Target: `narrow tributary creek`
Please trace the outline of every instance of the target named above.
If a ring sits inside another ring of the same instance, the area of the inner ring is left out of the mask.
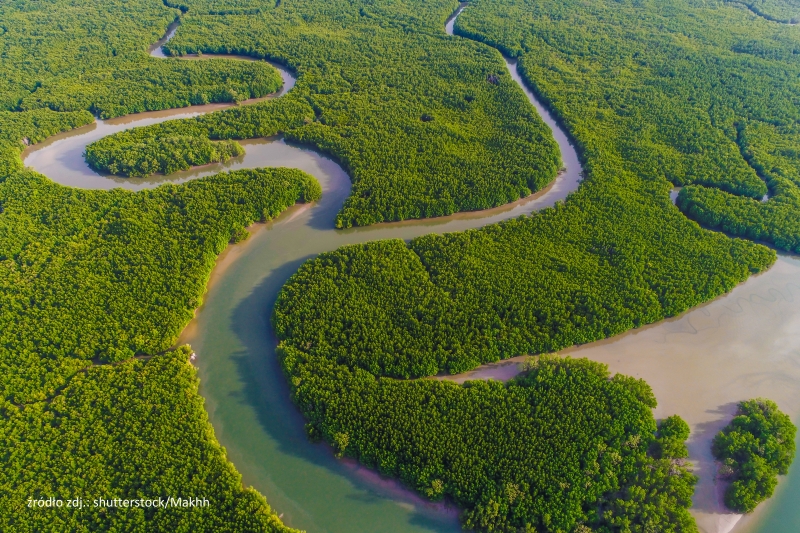
[[[327,445],[308,443],[302,418],[289,399],[289,392],[274,352],[277,343],[268,319],[279,289],[304,260],[343,245],[390,238],[410,239],[427,233],[460,231],[527,214],[562,200],[579,186],[582,167],[566,135],[521,81],[514,63],[507,61],[508,70],[553,131],[566,169],[545,191],[500,208],[433,219],[400,222],[335,231],[332,221],[350,192],[350,179],[336,163],[319,153],[275,139],[257,139],[241,142],[247,153],[230,161],[175,174],[144,179],[127,179],[97,175],[81,157],[88,143],[120,130],[208,112],[227,107],[219,104],[135,115],[101,122],[56,136],[25,151],[25,164],[65,185],[87,188],[150,188],[165,182],[181,182],[225,170],[258,167],[293,167],[317,177],[323,188],[323,199],[312,205],[295,206],[270,223],[253,226],[251,239],[230,247],[219,260],[200,310],[182,335],[181,342],[190,342],[196,352],[201,389],[215,433],[246,483],[260,491],[288,525],[314,533],[459,531],[457,510],[424,501],[398,485],[350,461],[336,460]],[[701,479],[694,510],[704,532],[726,532],[737,517],[719,513],[708,449],[710,436],[729,419],[736,401],[756,396],[769,396],[796,419],[800,413],[800,260],[783,255],[773,269],[744,283],[729,294],[677,318],[598,343],[562,352],[606,362],[612,370],[644,378],[652,385],[659,400],[657,417],[678,413],[693,426],[691,453]],[[467,377],[507,379],[518,372],[518,362],[513,361],[480,368]],[[294,83],[294,78],[281,68],[285,93]],[[445,26],[451,36],[456,13]],[[789,492],[781,483],[778,502]],[[151,52],[159,55],[161,40]],[[789,478],[796,483],[800,473]]]

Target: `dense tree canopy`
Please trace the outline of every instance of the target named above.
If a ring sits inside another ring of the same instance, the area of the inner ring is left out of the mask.
[[[800,38],[794,28],[768,21],[733,3],[697,3],[680,0],[663,2],[553,1],[500,0],[495,2],[477,1],[458,18],[455,32],[496,45],[510,55],[518,57],[525,76],[557,113],[582,145],[603,148],[597,157],[608,160],[615,151],[622,157],[620,163],[646,180],[665,178],[675,185],[688,185],[678,204],[684,212],[702,223],[741,236],[761,239],[794,252],[800,236],[797,165],[800,148],[795,130],[800,116],[800,65],[796,58]],[[769,191],[770,201],[759,203]]]
[[[177,55],[194,52],[240,54],[282,62],[298,75],[297,85],[280,100],[256,105],[251,111],[230,110],[199,119],[161,124],[114,136],[108,141],[132,153],[176,135],[215,139],[240,139],[258,135],[282,133],[289,139],[313,145],[341,161],[353,180],[353,190],[337,220],[337,226],[365,225],[388,220],[430,217],[503,205],[542,188],[555,177],[560,164],[556,143],[507,70],[499,53],[485,46],[444,34],[443,23],[458,4],[453,0],[439,0],[421,5],[414,1],[386,1],[353,4],[348,1],[291,0],[274,7],[260,1],[180,3],[187,9],[178,33],[164,48]],[[104,144],[96,152],[111,149]]]
[[[795,0],[727,0],[733,3],[737,3],[749,9],[754,13],[768,20],[782,23],[797,24],[800,20],[800,4]]]
[[[145,361],[129,361],[134,355],[160,353],[171,347],[199,304],[216,257],[231,240],[239,240],[251,222],[271,219],[295,202],[319,199],[322,189],[313,178],[297,170],[275,169],[239,171],[135,193],[122,190],[90,191],[62,187],[31,171],[18,171],[0,180],[0,440],[0,499],[5,502],[0,513],[1,531],[58,531],[91,529],[101,531],[195,531],[281,531],[285,530],[260,496],[241,487],[242,483],[213,437],[184,349]],[[190,511],[182,509],[27,509],[27,498],[146,498],[169,497],[209,497],[210,507]],[[64,124],[43,122],[59,129]]]
[[[136,112],[181,107],[207,101],[234,101],[234,95],[263,96],[276,90],[280,85],[280,75],[266,63],[213,60],[204,62],[170,61],[149,57],[148,47],[163,35],[167,27],[181,12],[157,0],[110,0],[102,2],[74,2],[66,0],[43,0],[32,2],[13,0],[0,3],[0,72],[0,110],[21,111],[44,108],[60,111],[89,110],[105,118]]]
[[[168,174],[182,170],[187,170],[193,166],[226,161],[233,157],[244,154],[244,149],[235,141],[211,141],[206,138],[187,136],[178,136],[148,140],[138,145],[136,150],[129,150],[127,146],[115,145],[115,140],[108,137],[94,143],[87,148],[85,156],[86,160],[93,169],[119,175],[145,177],[155,173]]]
[[[0,263],[3,267],[0,285],[0,396],[19,402],[43,399],[53,394],[75,370],[98,358],[102,361],[120,361],[140,353],[154,354],[170,348],[201,302],[207,280],[217,256],[243,228],[256,221],[269,220],[297,201],[314,201],[322,192],[315,179],[295,169],[232,171],[178,186],[170,185],[134,193],[125,190],[95,191],[65,188],[27,170],[0,181]]]
[[[740,127],[738,138],[745,157],[765,180],[769,187],[770,195],[767,201],[728,194],[720,190],[701,187],[687,187],[681,190],[677,202],[678,206],[691,217],[710,227],[720,229],[729,234],[772,243],[780,249],[800,254],[800,136],[796,125],[780,127],[764,123],[756,123]]]
[[[532,365],[528,373],[508,383],[473,381],[461,386],[447,381],[425,380],[406,381],[387,378],[325,358],[312,357],[285,345],[282,352],[283,364],[291,381],[293,397],[309,420],[307,427],[310,438],[328,440],[340,455],[353,457],[386,475],[396,477],[430,499],[450,498],[464,510],[462,519],[466,528],[482,531],[506,532],[529,531],[576,531],[582,525],[598,532],[635,531],[697,532],[688,511],[695,479],[684,466],[685,448],[671,444],[688,438],[688,427],[677,416],[669,420],[683,424],[686,433],[677,434],[664,424],[657,434],[651,411],[656,403],[648,386],[642,381],[620,376],[610,379],[606,366],[584,360],[545,358]],[[651,446],[660,450],[658,458],[646,453]]]
[[[92,123],[94,119],[88,111],[81,111],[62,113],[54,112],[48,109],[39,109],[34,111],[24,113],[0,111],[0,178],[22,169],[21,153],[26,146],[42,141],[52,135],[81,126]]]
[[[280,87],[280,75],[266,63],[162,60],[149,57],[148,46],[159,38],[179,11],[158,1],[140,0],[85,2],[46,0],[0,2],[0,331],[0,471],[0,530],[25,532],[100,531],[287,531],[259,494],[242,488],[240,479],[214,438],[185,349],[145,361],[131,360],[119,365],[98,364],[124,360],[138,353],[154,354],[170,347],[200,302],[214,259],[231,238],[240,239],[247,223],[272,217],[295,202],[319,198],[319,184],[298,171],[245,171],[143,193],[83,191],[61,187],[34,173],[22,169],[21,150],[52,135],[94,122],[93,112],[105,118],[135,112],[262,96]],[[208,508],[112,509],[92,506],[92,498],[209,498]],[[85,499],[85,508],[28,508],[27,501],[34,498]],[[233,143],[222,151],[238,152]]]
[[[47,401],[18,406],[0,399],[3,418],[0,427],[0,439],[4,444],[3,467],[0,471],[0,495],[4,503],[0,511],[0,530],[27,533],[78,531],[173,532],[179,531],[289,533],[256,490],[242,488],[241,478],[215,439],[197,387],[194,369],[188,363],[190,349],[183,348],[148,360],[130,360],[118,365],[96,365],[74,375],[67,384]],[[113,508],[94,505],[95,499],[201,499],[209,500],[207,506],[187,508],[177,506],[158,508],[137,506]],[[55,507],[48,508],[28,507],[28,499],[83,500],[83,508]]]
[[[726,505],[734,511],[745,513],[752,512],[760,502],[772,496],[777,480],[777,475],[786,475],[795,456],[795,436],[797,429],[786,414],[782,413],[774,402],[762,398],[740,402],[735,418],[713,439],[712,450],[715,457],[721,464],[720,473],[732,481],[725,494]]]
[[[275,73],[265,64],[166,61],[147,58],[146,48],[179,12],[183,25],[168,47],[173,54],[231,52],[280,61],[298,74],[296,89],[278,100],[124,132],[96,143],[90,157],[101,168],[140,174],[195,164],[236,139],[280,133],[337,157],[354,180],[353,192],[336,221],[341,226],[438,215],[502,204],[545,186],[560,166],[553,138],[508,74],[496,47],[519,59],[524,76],[554,111],[580,149],[586,171],[583,186],[563,204],[529,217],[464,233],[346,247],[307,262],[283,289],[274,313],[284,367],[312,437],[405,482],[429,498],[452,497],[464,510],[464,524],[485,531],[695,531],[688,508],[694,480],[684,464],[687,426],[675,417],[655,425],[648,385],[584,361],[544,360],[511,384],[473,383],[464,386],[419,379],[525,353],[545,352],[609,336],[683,311],[724,292],[774,262],[775,254],[763,246],[709,232],[684,216],[668,199],[671,185],[685,185],[678,203],[685,213],[704,223],[791,249],[797,241],[797,36],[743,8],[721,3],[583,0],[477,0],[462,14],[454,37],[443,35],[443,22],[458,4],[454,1],[182,0],[113,2],[101,8],[85,2],[14,2],[0,4],[3,79],[0,84],[0,158],[0,349],[1,433],[42,454],[37,466],[6,453],[0,489],[4,498],[19,487],[75,494],[78,470],[91,469],[98,486],[117,483],[120,493],[181,481],[176,469],[194,465],[190,486],[214,486],[228,504],[220,518],[253,530],[275,522],[261,500],[240,488],[221,458],[200,410],[183,352],[117,365],[101,365],[168,350],[200,301],[215,255],[250,222],[271,217],[295,202],[319,197],[319,185],[303,173],[283,170],[238,172],[141,193],[68,190],[19,167],[23,143],[90,122],[89,110],[108,115],[206,101],[214,94],[260,94],[269,89]],[[173,443],[184,423],[193,457],[211,466],[167,461],[157,445],[152,462],[114,463],[120,474],[89,452],[78,453],[74,464],[52,456],[49,437],[68,450],[90,445],[116,453],[139,425],[145,438],[162,431],[141,418],[160,402],[170,406],[188,401],[176,415],[154,413]],[[193,528],[195,517],[149,516],[166,529]],[[155,380],[143,399],[138,375],[153,371],[176,377],[173,384]],[[108,529],[139,525],[134,513],[100,524]],[[85,440],[86,425],[107,425],[117,415],[125,419]],[[125,399],[122,412],[101,402],[113,393]],[[62,475],[66,486],[46,485]],[[40,524],[23,514],[31,531]],[[265,516],[244,515],[254,507]]]
[[[428,434],[432,416],[417,418],[413,409],[400,410],[406,396],[417,398],[422,385],[405,379],[468,370],[479,364],[526,353],[546,352],[599,339],[678,313],[726,291],[773,262],[775,254],[763,247],[703,230],[673,207],[667,193],[672,185],[689,185],[683,190],[706,190],[759,202],[769,189],[741,147],[743,119],[794,116],[793,82],[777,85],[768,80],[781,75],[781,66],[742,52],[722,51],[712,40],[723,36],[714,28],[733,25],[731,47],[745,36],[760,37],[751,29],[752,15],[735,7],[700,7],[683,3],[525,2],[511,1],[470,4],[456,23],[456,33],[488,42],[519,58],[523,72],[579,144],[586,169],[585,184],[563,204],[528,217],[462,233],[349,246],[307,262],[284,288],[275,307],[274,323],[287,357],[285,365],[299,404],[310,421],[309,433],[377,468],[391,472],[430,497],[447,486],[453,496],[473,486],[463,480],[454,487],[401,469],[395,436],[373,431],[355,434],[349,429],[383,416],[412,434]],[[647,500],[648,491],[630,490],[631,503],[612,504],[593,527],[645,531],[630,525],[654,507],[676,512],[655,530],[688,530],[694,525],[681,519],[691,491],[667,504]],[[484,521],[482,495],[458,500],[466,509],[466,523],[480,528],[521,527],[529,523],[548,529],[542,509],[508,517],[508,507]],[[666,422],[664,441],[652,447],[653,456],[685,457],[685,423]],[[339,382],[349,382],[366,404],[350,412],[339,401]],[[474,411],[467,400],[458,399],[446,412]],[[580,520],[557,507],[576,522],[551,527],[553,531],[574,527]],[[756,31],[781,33],[760,19]],[[489,445],[480,435],[468,441],[471,446]],[[452,440],[439,446],[437,453],[449,453]],[[751,77],[743,79],[730,73],[740,70]],[[634,474],[644,480],[652,469]]]

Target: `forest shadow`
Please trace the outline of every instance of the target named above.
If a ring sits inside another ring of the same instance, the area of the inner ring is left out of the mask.
[[[721,513],[730,512],[720,505],[718,495],[725,490],[716,487],[717,466],[711,450],[711,444],[715,435],[721,431],[731,420],[735,415],[739,402],[730,402],[719,406],[715,409],[710,409],[705,412],[718,416],[713,420],[698,424],[692,433],[690,440],[687,444],[690,452],[690,461],[699,468],[701,477],[706,481],[701,486],[705,486],[706,490],[701,492],[696,490],[693,500],[693,508],[698,511],[709,513]]]

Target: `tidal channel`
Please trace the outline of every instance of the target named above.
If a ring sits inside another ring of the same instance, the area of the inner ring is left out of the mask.
[[[228,249],[218,261],[202,306],[181,337],[196,350],[200,387],[215,433],[245,482],[261,492],[287,525],[315,533],[403,533],[460,531],[457,510],[423,500],[401,486],[347,460],[337,460],[327,445],[310,443],[305,436],[304,421],[290,400],[288,388],[275,356],[277,341],[268,320],[279,289],[303,261],[344,245],[391,238],[407,240],[424,234],[467,230],[527,214],[564,200],[581,182],[581,165],[569,138],[521,80],[514,61],[505,60],[510,73],[554,133],[566,169],[546,189],[508,205],[484,211],[341,230],[334,229],[333,220],[350,192],[350,178],[334,161],[314,151],[277,139],[254,139],[241,142],[247,154],[228,161],[166,176],[136,179],[99,175],[89,168],[82,155],[88,143],[124,129],[210,112],[230,106],[219,104],[132,115],[89,125],[55,137],[25,150],[24,163],[63,185],[85,188],[150,188],[166,182],[178,183],[226,170],[260,167],[292,167],[316,176],[324,191],[316,204],[295,206],[270,223],[253,225],[251,238]],[[659,402],[656,417],[678,413],[692,425],[691,455],[701,479],[695,500],[695,515],[706,533],[743,532],[758,521],[721,513],[708,446],[711,436],[731,418],[735,402],[757,396],[769,396],[796,419],[800,416],[800,259],[783,255],[769,272],[752,278],[727,295],[678,317],[608,340],[562,352],[608,363],[613,371],[645,378],[653,387]],[[782,481],[774,502],[758,513],[766,522],[782,508],[790,509],[800,490],[798,466],[788,482]],[[459,378],[508,379],[519,371],[517,360],[491,365]],[[295,84],[292,74],[277,65],[284,80],[283,95]],[[175,24],[150,53],[161,57],[160,45],[176,31]],[[452,36],[455,19],[463,7],[447,22],[446,31]]]

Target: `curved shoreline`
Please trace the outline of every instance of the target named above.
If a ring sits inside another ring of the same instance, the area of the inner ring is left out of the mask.
[[[615,337],[560,350],[562,356],[585,357],[608,365],[612,374],[619,373],[643,379],[652,387],[659,403],[655,411],[657,419],[677,413],[690,424],[692,431],[688,444],[691,460],[700,479],[694,494],[692,511],[702,532],[721,533],[762,531],[759,527],[789,482],[782,476],[775,495],[748,515],[735,514],[725,507],[722,492],[723,486],[716,478],[716,464],[711,454],[711,439],[732,419],[739,401],[764,396],[775,400],[795,421],[800,418],[800,314],[800,257],[781,253],[776,265],[767,271],[753,276],[726,294],[674,317],[629,331]],[[492,379],[506,382],[524,371],[523,364],[532,357],[527,355],[483,365],[463,374],[437,376],[433,378],[461,383],[469,380]]]
[[[350,178],[338,164],[318,152],[286,143],[281,139],[253,139],[241,141],[248,153],[230,162],[205,166],[182,173],[139,180],[101,176],[87,168],[74,171],[88,179],[81,183],[63,181],[59,171],[60,155],[81,155],[87,137],[99,138],[113,132],[105,127],[122,129],[223,109],[233,105],[217,104],[133,115],[96,123],[52,138],[25,151],[24,159],[41,172],[67,185],[97,188],[124,187],[134,189],[154,187],[165,182],[180,182],[230,169],[275,166],[297,167],[315,176],[323,186],[323,200],[311,205],[293,208],[252,234],[245,242],[227,248],[210,274],[203,305],[180,335],[181,342],[191,342],[199,355],[200,390],[217,437],[247,485],[255,485],[290,526],[329,531],[369,530],[376,520],[397,520],[402,531],[460,530],[453,509],[423,501],[414,492],[359,465],[337,460],[326,446],[306,442],[303,419],[289,400],[285,379],[273,356],[275,341],[264,310],[271,308],[278,290],[304,259],[344,245],[389,238],[409,239],[432,232],[461,231],[528,214],[562,200],[578,187],[582,177],[579,156],[554,118],[523,83],[515,64],[506,58],[506,67],[554,134],[567,167],[550,185],[525,199],[484,211],[462,212],[445,217],[388,223],[336,231],[332,220],[350,193]],[[707,354],[697,354],[694,362],[678,350],[664,354],[634,353],[644,337],[654,342],[655,350],[677,335],[692,335],[693,348],[704,349],[699,335],[716,327],[694,327],[709,314],[717,313],[721,326],[732,302],[736,303],[754,285],[782,274],[773,270],[754,277],[727,294],[676,317],[608,339],[562,352],[610,363],[611,371],[642,377],[655,384],[661,414],[681,414],[705,434],[726,415],[727,383],[712,391],[718,398],[709,400],[698,415],[694,420],[681,412],[680,401],[710,392],[696,387],[690,395],[683,388],[720,373],[687,370],[689,376],[675,376],[686,368],[708,366]],[[449,379],[510,379],[522,357],[487,365]],[[343,512],[354,510],[337,525],[320,524],[314,517],[330,516],[323,498]],[[693,458],[704,449],[702,439],[690,442]],[[726,332],[722,341],[735,340],[744,327]],[[708,532],[724,533],[728,524],[709,525]],[[463,7],[448,19],[449,34]],[[731,515],[711,513],[711,520],[727,520]],[[725,371],[735,366],[722,358]],[[256,60],[248,57],[227,56],[236,59]],[[781,269],[792,262],[783,260]]]
[[[682,409],[665,409],[661,405],[656,411],[657,418],[677,413],[690,423],[693,432],[689,442],[690,460],[694,461],[700,480],[695,491],[691,511],[695,516],[699,528],[706,533],[729,533],[755,527],[770,502],[765,502],[754,513],[745,516],[733,513],[726,508],[710,450],[712,438],[735,413],[736,402],[756,396],[767,396],[774,392],[768,387],[749,392],[722,406],[713,402],[728,400],[737,393],[724,383],[720,383],[720,378],[738,372],[746,375],[759,366],[750,359],[736,361],[738,365],[726,368],[727,373],[703,374],[699,380],[690,380],[694,389],[692,394],[685,394],[686,380],[676,380],[659,392],[654,385],[654,391],[660,403],[680,405]],[[605,347],[612,345],[618,346],[634,336],[658,336],[673,324],[685,324],[703,318],[713,310],[726,309],[726,304],[765,279],[779,277],[774,266],[768,271],[752,277],[729,292],[674,317],[623,333],[615,337],[561,350],[563,354],[584,357],[609,364],[610,372],[642,377],[650,384],[668,381],[664,376],[675,371],[667,361],[652,359],[646,370],[632,358],[616,358],[617,354]],[[454,381],[459,384],[469,380],[493,379],[505,382],[524,372],[524,363],[532,357],[524,355],[483,365],[462,374],[433,376],[433,379]],[[712,353],[717,359],[720,366],[729,364],[721,353],[725,351],[725,343],[734,344],[742,341],[740,331],[733,329],[717,341],[718,347]],[[796,394],[795,398],[800,400],[800,372],[793,373],[795,362],[778,373],[792,377],[794,389],[785,394]],[[682,403],[697,395],[715,398],[701,409],[689,408]],[[796,274],[800,280],[800,263],[794,255],[783,253],[779,259],[780,268],[789,268],[786,264],[794,264]],[[446,22],[447,33],[453,35],[456,18],[469,5],[465,1]],[[512,76],[528,92],[517,69],[517,62],[503,55]],[[781,406],[796,420],[800,416],[800,408],[792,408],[798,403],[784,398]],[[669,193],[674,204],[680,188],[673,188]],[[723,416],[713,421],[708,420],[709,411]],[[793,297],[790,290],[785,302],[793,302]],[[695,357],[702,359],[705,354],[696,353]],[[639,358],[647,358],[650,354],[641,354]],[[546,109],[547,117],[554,121]],[[695,336],[702,332],[695,330]],[[772,21],[791,25],[795,24]]]
[[[528,214],[565,199],[581,183],[582,171],[575,149],[530,91],[522,84],[523,91],[554,132],[566,167],[546,188],[515,202],[483,211],[461,212],[445,217],[387,223],[335,231],[333,221],[351,190],[351,179],[337,163],[320,153],[277,139],[252,139],[241,141],[247,153],[224,164],[213,164],[185,172],[142,179],[101,176],[87,166],[81,155],[87,143],[123,129],[215,111],[232,105],[218,104],[139,114],[96,123],[49,139],[25,151],[24,163],[64,185],[100,189],[119,187],[143,190],[167,182],[177,183],[225,170],[276,166],[298,168],[315,176],[323,186],[323,199],[311,205],[293,209],[254,232],[245,242],[228,248],[211,271],[203,304],[180,335],[181,342],[191,342],[196,353],[200,387],[218,441],[228,450],[228,458],[243,476],[244,485],[255,485],[290,526],[314,530],[339,531],[374,530],[377,523],[390,523],[405,531],[460,531],[456,510],[425,501],[401,484],[334,458],[329,448],[307,442],[303,428],[304,422],[289,398],[285,380],[274,355],[276,343],[263,310],[271,308],[278,291],[302,260],[347,244],[394,238],[409,239],[433,232],[461,231]],[[338,527],[331,526],[327,504],[353,510]],[[163,43],[174,34],[177,23],[169,29]],[[313,517],[326,517],[324,526]]]
[[[743,6],[753,14],[769,22],[791,26],[795,26],[800,24],[800,14],[794,19],[790,19],[789,21],[777,19],[761,11],[744,1],[738,0],[730,0],[730,4],[737,4]]]

